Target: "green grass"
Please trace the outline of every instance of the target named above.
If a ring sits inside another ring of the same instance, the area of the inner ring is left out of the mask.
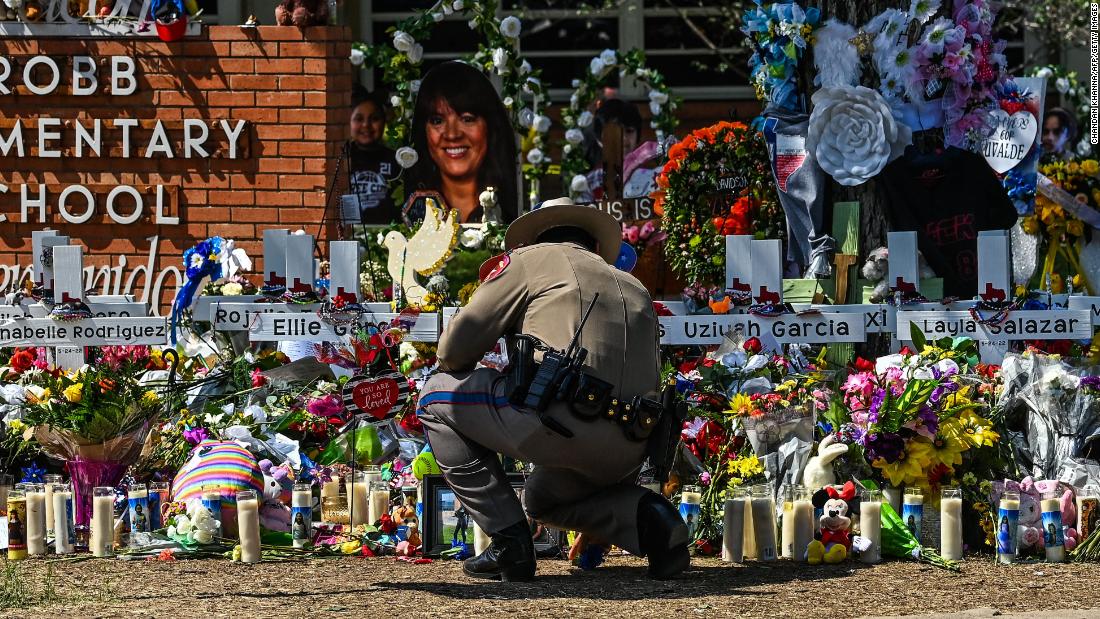
[[[5,561],[0,576],[0,610],[20,609],[61,603],[71,601],[59,591],[54,565],[46,564],[45,572],[41,574],[41,582],[36,582],[31,572],[26,565],[12,561]],[[114,594],[109,583],[104,583],[104,588],[101,592],[102,602]]]

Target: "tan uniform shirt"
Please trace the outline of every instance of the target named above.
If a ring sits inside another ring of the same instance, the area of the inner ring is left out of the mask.
[[[585,370],[616,386],[615,394],[620,399],[657,393],[659,378],[657,320],[650,295],[636,278],[609,265],[598,255],[572,243],[546,243],[521,248],[509,253],[507,266],[494,277],[483,283],[442,334],[437,353],[441,370],[452,371],[471,370],[500,337],[520,333],[535,336],[556,350],[566,348],[595,293],[599,293],[598,300],[581,332],[580,345],[588,350]]]

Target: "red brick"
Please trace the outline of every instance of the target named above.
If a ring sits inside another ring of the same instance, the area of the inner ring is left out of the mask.
[[[227,209],[223,207],[210,207],[205,204],[191,203],[188,200],[189,205],[186,211],[186,220],[195,223],[223,222],[227,221]]]
[[[248,120],[257,123],[272,123],[278,121],[278,109],[248,108],[234,108],[232,111],[233,118]]]
[[[326,144],[322,142],[281,142],[279,145],[279,155],[284,156],[305,157],[310,156],[315,157],[320,156],[324,156],[326,152]]]
[[[265,174],[255,175],[233,174],[230,178],[230,184],[233,189],[256,189],[260,190],[267,189],[278,189],[279,176]]]
[[[256,230],[254,225],[248,224],[210,224],[207,228],[207,234],[211,236],[220,236],[228,238],[255,238]]]
[[[230,85],[233,90],[277,90],[277,78],[273,75],[233,75],[230,79]]]
[[[329,97],[326,93],[318,92],[305,92],[301,105],[308,108],[320,108],[327,105]],[[350,109],[350,101],[348,107]]]
[[[277,107],[281,108],[290,107],[301,107],[303,104],[303,97],[301,92],[294,92],[276,91],[274,92],[262,92],[256,93],[255,105],[259,107]]]
[[[285,42],[279,44],[279,56],[286,57],[322,58],[327,57],[328,53],[327,44],[318,42],[293,42],[289,43]]]
[[[322,113],[322,111],[315,108],[283,108],[279,110],[279,122],[286,123],[317,124],[325,124],[327,121],[327,115]],[[340,110],[345,123],[349,116],[347,110]]]
[[[234,57],[278,57],[278,48],[277,44],[266,44],[247,41],[231,43],[231,48],[230,55]]]
[[[294,74],[301,74],[303,67],[303,60],[298,58],[277,58],[273,59],[256,59],[254,71],[257,73],[264,74],[270,73],[283,75]]]
[[[284,190],[308,190],[327,189],[326,178],[322,175],[291,175],[282,175],[279,179],[279,189]]]
[[[260,125],[256,127],[256,137],[260,140],[301,140],[303,136],[302,126],[292,125],[269,124],[271,125]]]
[[[232,208],[232,222],[248,222],[273,223],[277,217],[277,213],[268,208],[244,207]]]
[[[303,206],[303,195],[299,192],[265,192],[261,191],[256,193],[256,204],[259,206]]]
[[[323,59],[303,59],[303,74],[326,74],[327,70],[327,62]]]
[[[319,222],[321,218],[321,213],[316,209],[308,209],[284,208],[278,210],[279,223],[295,223],[299,224],[306,223],[311,223],[315,224]]]
[[[223,191],[209,191],[209,200],[211,204],[226,205],[249,205],[254,203],[254,192],[243,190]]]
[[[328,160],[324,158],[311,158],[303,160],[303,172],[309,174],[326,174],[327,168]]]
[[[303,170],[303,160],[299,158],[273,158],[269,157],[260,159],[258,163],[258,171],[262,173],[266,172],[279,173],[301,173]]]

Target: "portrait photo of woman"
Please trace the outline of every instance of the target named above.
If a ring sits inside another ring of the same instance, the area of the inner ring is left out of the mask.
[[[415,105],[411,131],[412,145],[418,155],[417,163],[411,168],[405,190],[410,192],[437,192],[447,207],[458,211],[460,223],[480,223],[484,213],[478,197],[487,187],[494,187],[502,224],[508,224],[518,216],[518,166],[516,138],[508,113],[490,80],[477,69],[462,62],[450,61],[434,67],[423,79]],[[413,203],[406,206],[406,219],[414,223],[422,219],[424,211],[423,198],[413,198]]]

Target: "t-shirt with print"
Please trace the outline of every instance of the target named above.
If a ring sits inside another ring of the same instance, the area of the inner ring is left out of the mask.
[[[919,247],[929,265],[944,282],[944,295],[970,299],[977,294],[977,237],[979,231],[1008,229],[1017,221],[1017,213],[995,173],[978,154],[952,147],[934,155],[920,155],[911,147],[904,156],[889,164],[881,176],[887,197],[892,231],[917,231]]]
[[[392,195],[394,188],[393,184],[400,176],[400,169],[395,159],[394,151],[379,144],[363,147],[353,142],[348,145],[349,193],[358,194],[362,224],[386,224],[400,220],[400,211],[393,201]]]

